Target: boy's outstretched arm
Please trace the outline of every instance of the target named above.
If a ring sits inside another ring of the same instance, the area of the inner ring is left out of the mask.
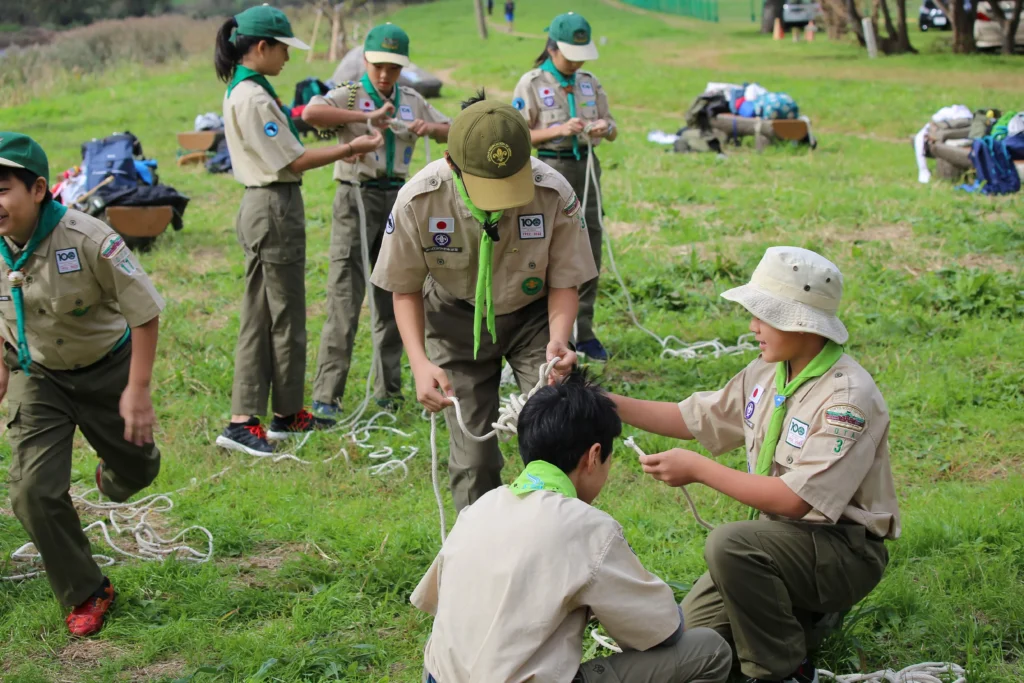
[[[781,478],[751,474],[729,468],[692,451],[681,449],[673,449],[665,452],[647,455],[640,458],[644,471],[671,486],[681,486],[696,482],[714,489],[746,505],[766,513],[796,520],[803,518],[813,507],[799,496]]]
[[[636,399],[614,394],[608,394],[616,406],[620,419],[625,423],[648,432],[668,437],[691,441],[694,437],[682,417],[678,404],[670,402],[662,402]]]

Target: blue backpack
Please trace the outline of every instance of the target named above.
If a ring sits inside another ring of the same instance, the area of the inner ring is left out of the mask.
[[[109,176],[114,179],[105,187],[112,189],[125,189],[138,186],[140,181],[135,163],[136,154],[141,155],[141,145],[136,137],[130,133],[126,132],[95,140],[82,144],[83,168],[87,177],[86,190],[91,190],[101,183]]]

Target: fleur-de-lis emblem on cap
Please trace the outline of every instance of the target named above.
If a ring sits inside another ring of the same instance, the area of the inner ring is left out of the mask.
[[[512,156],[512,151],[509,145],[504,142],[497,142],[489,148],[487,157],[490,162],[500,167],[505,166]]]

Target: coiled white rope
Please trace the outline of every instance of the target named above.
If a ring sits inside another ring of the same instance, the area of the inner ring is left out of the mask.
[[[674,335],[663,337],[644,326],[640,321],[635,311],[630,293],[617,267],[610,233],[604,230],[602,218],[603,207],[600,190],[595,190],[598,226],[602,234],[610,269],[616,278],[624,295],[628,313],[634,325],[658,342],[661,349],[661,359],[669,358],[687,360],[696,360],[708,356],[716,358],[725,355],[734,355],[759,349],[751,341],[754,337],[753,333],[739,336],[735,345],[725,345],[717,339],[690,343],[685,342]],[[591,184],[596,188],[598,184],[594,163],[593,142],[589,134],[594,124],[588,124],[583,131],[587,146],[586,178],[581,211],[586,215],[587,206]]]
[[[492,430],[482,435],[474,435],[465,424],[459,399],[453,396],[447,398],[451,401],[459,428],[470,440],[481,443],[495,437],[506,440],[517,434],[518,417],[526,403],[535,393],[548,384],[551,371],[561,358],[555,357],[538,368],[538,381],[528,393],[511,393],[507,400],[502,402],[497,420],[491,424]],[[439,478],[439,460],[437,444],[437,419],[439,412],[430,414],[431,429],[430,437],[432,472],[432,482],[439,513],[441,543],[445,543],[447,532],[446,519]]]
[[[831,679],[839,683],[966,683],[966,669],[953,663],[928,662],[909,666],[899,671],[887,669],[866,674],[854,674],[838,675],[826,670],[818,669],[819,678]]]

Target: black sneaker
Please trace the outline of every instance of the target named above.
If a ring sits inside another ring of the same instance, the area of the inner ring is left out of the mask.
[[[326,403],[318,401],[313,401],[312,410],[315,416],[334,419],[338,417],[342,414],[342,410],[340,406],[339,402]]]
[[[223,432],[216,440],[216,445],[229,450],[239,451],[251,455],[266,455],[274,452],[274,447],[268,442],[266,429],[261,425],[259,418],[253,417],[244,423],[230,423]]]
[[[267,434],[267,438],[273,440],[283,440],[298,435],[313,431],[323,431],[333,428],[336,424],[335,420],[316,416],[305,409],[293,415],[285,417],[274,416]]]
[[[806,658],[801,664],[795,672],[781,679],[764,679],[748,678],[746,683],[819,683],[819,679],[816,668],[810,659]]]
[[[404,402],[404,397],[400,395],[394,395],[396,396],[391,396],[375,399],[376,405],[383,410],[389,412],[393,413],[398,411]]]

